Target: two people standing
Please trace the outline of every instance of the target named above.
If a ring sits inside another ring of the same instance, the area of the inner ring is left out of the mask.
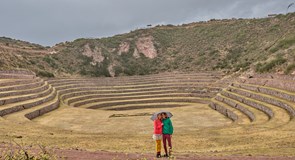
[[[163,145],[164,147],[165,153],[164,157],[168,157],[171,156],[172,150],[172,145],[171,140],[173,132],[173,127],[170,117],[172,117],[172,114],[169,112],[163,112],[161,113],[156,113],[156,116],[154,122],[154,131],[153,138],[156,142],[156,153],[157,151],[156,157],[159,158],[161,157],[161,141],[163,141]],[[168,143],[169,150],[167,147],[167,141]]]

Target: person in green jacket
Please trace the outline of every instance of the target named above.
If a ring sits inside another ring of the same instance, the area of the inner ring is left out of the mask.
[[[162,131],[163,133],[163,144],[165,152],[165,153],[164,157],[168,157],[171,156],[172,150],[172,145],[171,140],[173,132],[173,127],[172,123],[170,119],[165,112],[161,114],[163,115],[162,116],[163,120],[162,119],[163,127]],[[169,153],[168,155],[167,148],[166,144],[168,140],[169,152]]]

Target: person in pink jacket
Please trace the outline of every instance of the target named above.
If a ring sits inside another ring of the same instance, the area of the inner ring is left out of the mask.
[[[163,126],[162,122],[162,118],[161,114],[158,114],[157,117],[158,118],[154,120],[154,129],[153,138],[156,142],[156,153],[157,151],[156,157],[159,158],[161,157],[161,148],[162,132],[162,126]]]

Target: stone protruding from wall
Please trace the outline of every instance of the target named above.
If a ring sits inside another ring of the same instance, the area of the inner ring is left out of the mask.
[[[87,43],[84,47],[84,52],[83,50],[82,55],[89,57],[92,57],[93,61],[90,63],[93,65],[97,65],[95,64],[99,63],[103,62],[105,58],[102,53],[102,49],[96,46],[95,45],[94,49],[91,49],[90,45],[88,44]]]

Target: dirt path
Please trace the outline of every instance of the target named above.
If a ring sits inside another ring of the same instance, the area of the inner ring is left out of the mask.
[[[149,160],[158,159],[153,156],[155,155],[147,154],[127,154],[123,153],[105,152],[101,151],[95,152],[82,151],[72,150],[60,150],[55,152],[58,155],[63,155],[63,158],[70,160],[128,160]],[[253,160],[295,160],[295,157],[266,157],[261,156],[257,157],[248,156],[242,157],[244,156],[236,156],[216,157],[202,157],[194,155],[178,155],[176,154],[174,158],[169,158],[171,159],[184,160]],[[162,159],[169,159],[167,158],[159,158]]]
[[[48,149],[45,150],[62,160],[128,160],[152,160],[157,159],[154,155],[153,154],[149,154],[131,153],[131,154],[115,152],[99,151],[92,152],[83,150],[69,149],[52,149],[46,150]],[[258,156],[256,157],[252,156],[228,156],[222,157],[216,156],[211,156],[204,157],[206,156],[200,156],[192,154],[191,155],[185,154],[175,154],[173,158],[169,158],[170,159],[185,160],[295,160],[295,157],[280,157]],[[1,144],[0,145],[0,152],[9,150],[12,148],[18,150],[19,147],[16,146],[12,147],[9,144],[3,143]],[[29,147],[25,147],[29,152],[34,153],[40,153],[40,149],[36,149]],[[158,159],[168,159],[168,158],[159,158]]]

